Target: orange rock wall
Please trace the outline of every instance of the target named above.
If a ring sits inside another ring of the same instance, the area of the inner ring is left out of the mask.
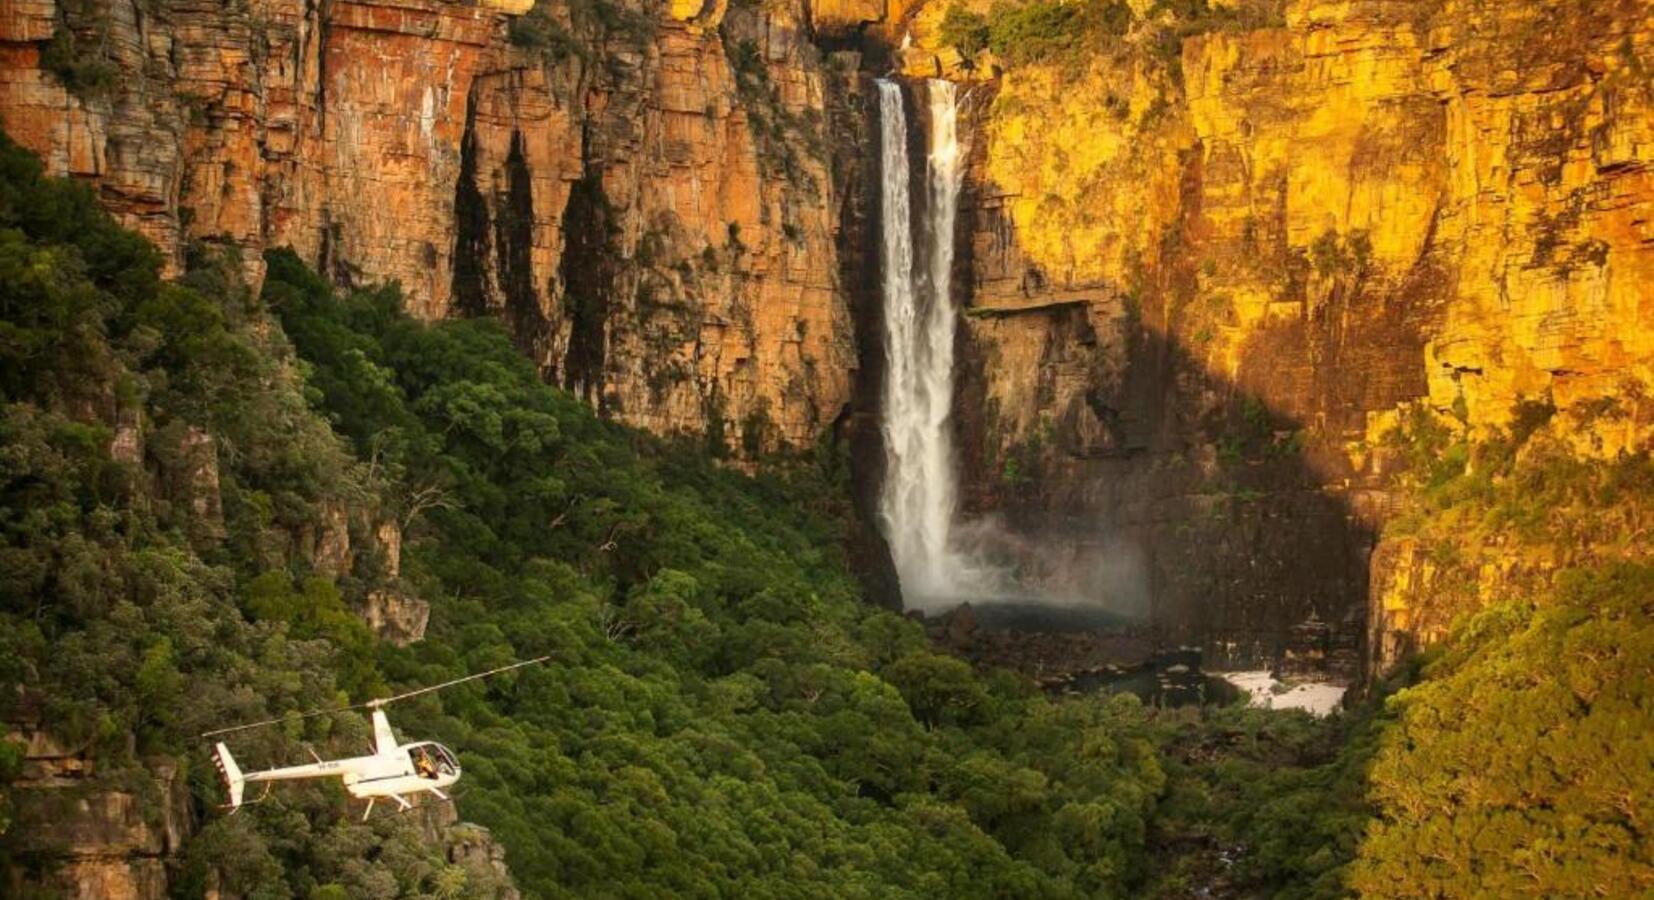
[[[769,120],[821,121],[825,103],[818,55],[802,34],[802,6],[740,11],[726,24],[721,3],[626,6],[630,28],[618,31],[578,21],[559,3],[548,9],[584,52],[558,55],[513,46],[508,30],[525,3],[386,0],[321,4],[267,0],[229,8],[199,0],[59,5],[52,0],[0,2],[0,122],[19,141],[42,155],[52,172],[84,178],[121,220],[152,238],[177,270],[195,245],[234,248],[256,283],[265,248],[289,246],[342,285],[400,282],[411,313],[423,318],[499,312],[550,378],[563,379],[577,299],[566,298],[562,225],[572,183],[595,177],[612,216],[601,338],[586,393],[613,416],[664,432],[706,432],[719,417],[729,444],[761,448],[809,442],[846,402],[852,360],[846,304],[838,287],[826,154],[803,154],[785,171],[761,167],[759,140],[801,141],[802,127],[755,136],[746,107],[762,102]],[[71,91],[41,65],[52,36],[65,28],[74,35],[79,54],[114,68],[112,84]],[[755,49],[768,91],[740,91],[719,28]],[[474,285],[475,309],[456,308],[455,288]]]
[[[1551,399],[1562,410],[1616,397],[1628,414],[1571,435],[1579,451],[1604,455],[1649,447],[1654,433],[1654,53],[1654,8],[1634,0],[1569,0],[1550,4],[1352,0],[1289,0],[1279,25],[1190,34],[1174,58],[1157,51],[1152,5],[1136,3],[1133,29],[1074,63],[962,69],[934,35],[943,2],[922,9],[906,68],[974,79],[968,352],[962,426],[971,504],[1063,543],[1128,533],[1139,541],[1158,620],[1264,649],[1291,644],[1291,627],[1332,628],[1338,645],[1359,639],[1368,584],[1389,596],[1386,552],[1376,554],[1394,462],[1383,449],[1400,407],[1419,400],[1473,430],[1503,427],[1518,401]],[[1305,536],[1341,535],[1325,547]]]
[[[1404,360],[1427,380],[1427,397],[1445,412],[1462,399],[1474,424],[1500,425],[1516,401],[1550,392],[1561,406],[1619,391],[1626,378],[1654,384],[1654,211],[1654,9],[1632,0],[1570,0],[1556,5],[1293,0],[1283,27],[1196,35],[1185,40],[1175,74],[1127,43],[1079,68],[1018,67],[982,90],[995,92],[979,115],[976,300],[983,309],[1004,312],[1075,298],[1093,298],[1097,323],[1125,314],[1117,299],[1136,291],[1153,326],[1185,347],[1215,376],[1245,383],[1271,333],[1296,329],[1359,291],[1372,307],[1403,305],[1431,319],[1422,356]],[[1002,407],[1021,417],[1006,442],[1031,429],[1041,413],[1013,365],[994,389]],[[1337,413],[1339,437],[1358,444],[1389,424],[1386,402]],[[1286,385],[1252,384],[1270,404],[1310,420],[1332,411]],[[1316,241],[1331,237],[1346,257],[1324,267],[1316,260]],[[1348,249],[1356,235],[1369,245],[1359,278]]]

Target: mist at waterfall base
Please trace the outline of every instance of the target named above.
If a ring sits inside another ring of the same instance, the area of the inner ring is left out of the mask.
[[[1065,631],[1117,627],[1146,623],[1151,609],[1146,555],[1136,542],[1105,534],[1027,536],[991,517],[955,522],[949,537],[956,552],[972,561],[974,572],[987,572],[990,577],[931,604],[909,604],[928,613],[944,611],[963,602],[971,602],[981,624],[1032,630]]]
[[[1116,626],[1147,617],[1148,596],[1143,553],[1120,540],[1037,541],[1022,537],[992,518],[961,522],[957,508],[957,480],[951,417],[954,394],[954,346],[958,315],[953,299],[954,241],[967,152],[959,128],[960,97],[954,83],[933,79],[923,83],[926,125],[921,217],[915,222],[906,107],[902,86],[891,80],[878,80],[880,150],[883,319],[886,373],[882,396],[885,469],[878,511],[900,580],[905,606],[931,615],[969,602],[983,620],[1012,627],[1069,629]]]

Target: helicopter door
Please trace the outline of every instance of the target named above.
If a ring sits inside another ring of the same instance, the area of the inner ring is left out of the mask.
[[[429,746],[419,745],[410,749],[410,758],[416,774],[423,779],[436,780],[439,776],[439,760],[436,755],[431,752]]]

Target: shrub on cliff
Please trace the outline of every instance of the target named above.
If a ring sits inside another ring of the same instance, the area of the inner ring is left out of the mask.
[[[1631,417],[1616,397],[1559,410],[1546,400],[1518,404],[1506,429],[1473,439],[1463,424],[1418,407],[1389,439],[1390,448],[1409,468],[1401,480],[1405,511],[1387,532],[1430,562],[1424,585],[1410,592],[1407,613],[1413,628],[1438,630],[1455,623],[1430,656],[1418,683],[1391,698],[1388,713],[1396,720],[1381,738],[1369,773],[1376,820],[1367,830],[1349,880],[1366,895],[1391,897],[1532,896],[1639,896],[1654,888],[1654,856],[1639,824],[1654,793],[1654,691],[1646,660],[1654,657],[1654,548],[1638,538],[1654,519],[1654,461],[1646,450],[1601,458],[1576,456],[1568,444],[1597,429],[1618,434]],[[1641,397],[1641,386],[1628,381],[1622,395]]]
[[[511,18],[508,28],[508,38],[513,45],[540,54],[551,63],[559,63],[571,57],[585,58],[588,54],[585,45],[575,39],[563,23],[554,18],[549,4],[536,2],[527,13]]]
[[[1016,5],[1002,3],[993,7],[988,20],[987,43],[996,56],[1014,65],[1041,61],[1063,55],[1074,48],[1079,37],[1076,25],[1079,10],[1072,4],[1040,1]]]
[[[1134,20],[1130,7],[1122,0],[1085,0],[1069,3],[1052,0],[1034,0],[1030,2],[999,2],[992,7],[986,20],[957,6],[949,8],[943,19],[940,36],[943,43],[957,48],[967,59],[985,46],[993,51],[997,58],[1011,65],[1068,62],[1079,52],[1099,49],[1103,42],[1126,34]]]
[[[102,48],[88,49],[71,29],[60,25],[42,51],[41,67],[50,73],[70,92],[81,98],[90,98],[100,95],[114,85],[120,74],[120,69],[114,62],[105,57]],[[107,31],[107,22],[103,22],[100,30]]]
[[[943,45],[954,48],[964,59],[968,60],[988,47],[989,39],[989,26],[986,18],[957,4],[948,6],[939,27],[939,38]]]

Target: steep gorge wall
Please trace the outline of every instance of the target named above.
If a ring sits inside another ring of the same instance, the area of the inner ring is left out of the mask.
[[[1169,44],[1155,36],[1170,14],[1136,1],[1131,32],[1084,47],[1079,61],[967,68],[936,36],[947,3],[552,4],[532,13],[521,0],[202,4],[0,0],[0,122],[58,171],[94,182],[104,202],[182,265],[195,247],[235,247],[255,280],[263,247],[290,245],[342,284],[397,279],[420,316],[497,315],[546,375],[619,419],[665,433],[699,433],[738,453],[810,441],[850,413],[865,494],[876,479],[877,302],[862,78],[891,51],[914,74],[962,78],[975,137],[955,278],[967,307],[958,423],[970,510],[1007,525],[986,535],[1055,592],[1103,596],[1234,663],[1292,654],[1309,666],[1354,670],[1374,597],[1378,631],[1409,628],[1400,552],[1376,549],[1396,466],[1384,436],[1415,400],[1472,429],[1498,427],[1521,399],[1549,399],[1565,409],[1620,397],[1625,414],[1570,434],[1584,451],[1606,455],[1648,443],[1651,338],[1650,10],[1634,0],[1577,0],[1544,6],[1403,0],[1291,0],[1273,23],[1217,18]],[[869,51],[823,54],[814,43]],[[75,39],[67,76],[60,44]]]
[[[801,4],[728,8],[722,3],[556,3],[531,13],[526,0],[261,1],[230,7],[187,0],[8,0],[0,5],[0,123],[58,173],[86,179],[118,217],[156,242],[177,269],[199,247],[232,248],[256,284],[266,247],[290,246],[342,285],[396,280],[419,316],[499,315],[543,371],[621,420],[662,432],[706,433],[729,447],[809,443],[845,406],[854,356],[848,310],[838,283],[833,196],[823,129],[827,101],[820,55],[806,38]]]
[[[1066,555],[1035,554],[1034,575],[1062,586],[1127,569],[1132,583],[1113,588],[1125,608],[1151,597],[1152,617],[1172,634],[1205,643],[1222,662],[1254,662],[1280,653],[1354,673],[1367,627],[1366,597],[1375,597],[1374,642],[1411,625],[1406,606],[1422,595],[1395,588],[1397,551],[1373,553],[1391,502],[1395,460],[1385,441],[1403,407],[1419,401],[1473,433],[1505,425],[1521,400],[1552,402],[1565,411],[1617,397],[1624,414],[1569,434],[1581,452],[1605,455],[1648,447],[1654,407],[1645,397],[1654,372],[1654,12],[1644,3],[1604,0],[1527,4],[1294,0],[1272,27],[1216,18],[1168,58],[1153,33],[1166,16],[1138,3],[1130,33],[1095,40],[1079,61],[967,68],[936,36],[944,3],[920,11],[909,71],[977,79],[971,235],[964,239],[970,279],[963,435],[974,511],[1007,519],[1019,544],[1070,547]]]

